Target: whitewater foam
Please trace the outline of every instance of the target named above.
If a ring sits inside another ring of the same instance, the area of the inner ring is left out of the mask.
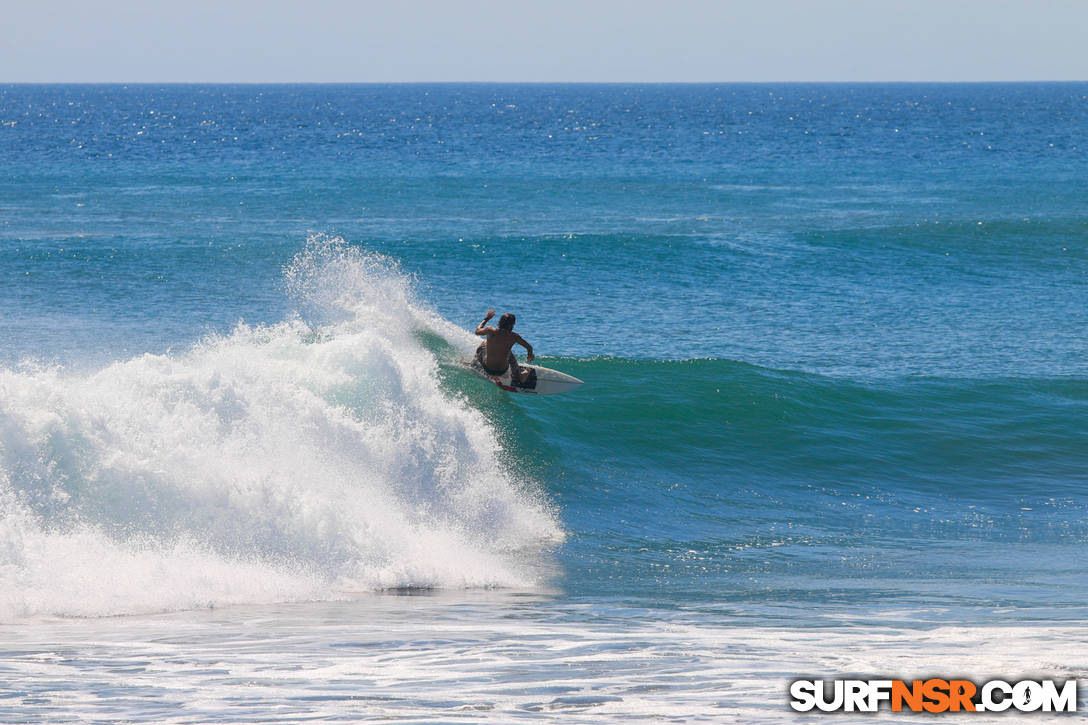
[[[1084,678],[1085,669],[1077,656],[1087,633],[1081,624],[903,626],[877,622],[839,627],[755,626],[741,618],[680,610],[630,610],[616,605],[571,604],[493,592],[460,592],[427,597],[371,597],[348,603],[266,605],[228,613],[194,612],[127,618],[123,621],[63,620],[2,629],[10,648],[0,652],[0,721],[179,723],[421,721],[612,723],[651,722],[764,723],[841,721],[834,717],[805,719],[789,710],[787,690],[792,679],[964,677],[979,682],[989,679]],[[876,715],[851,714],[848,723],[912,722],[886,710]],[[1010,723],[1008,713],[975,713],[970,723]],[[1024,722],[1069,721],[1060,714],[1035,713]]]
[[[29,366],[0,370],[0,619],[38,615],[88,616],[182,609],[237,603],[341,598],[357,591],[396,587],[532,587],[541,553],[563,537],[555,518],[531,482],[519,480],[502,462],[497,435],[482,415],[439,384],[437,357],[420,342],[420,331],[438,335],[459,351],[472,343],[467,334],[426,309],[413,295],[411,280],[388,259],[362,252],[337,239],[315,237],[285,270],[288,290],[298,302],[298,313],[280,324],[256,327],[240,324],[231,334],[209,336],[184,353],[139,356],[87,374]]]

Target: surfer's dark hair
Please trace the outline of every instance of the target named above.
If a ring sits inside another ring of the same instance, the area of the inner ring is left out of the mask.
[[[510,313],[504,313],[500,318],[498,325],[499,329],[508,330],[512,330],[516,320],[515,314]]]

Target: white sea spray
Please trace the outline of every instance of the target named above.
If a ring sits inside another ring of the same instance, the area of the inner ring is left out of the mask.
[[[254,327],[241,323],[229,334],[209,336],[182,353],[137,356],[85,374],[32,366],[0,370],[0,621],[35,615],[93,616],[260,602],[342,598],[356,591],[398,587],[532,586],[535,569],[524,562],[563,537],[558,523],[533,485],[504,466],[496,433],[481,414],[439,385],[437,357],[420,342],[419,330],[443,337],[457,350],[470,344],[463,333],[415,301],[410,280],[386,259],[360,251],[338,240],[316,236],[284,271],[288,289],[298,302],[299,314],[278,324]]]

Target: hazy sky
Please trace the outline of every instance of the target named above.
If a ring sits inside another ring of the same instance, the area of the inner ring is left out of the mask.
[[[1088,1],[1008,0],[745,0],[595,2],[591,0],[484,2],[477,0],[423,0],[392,2],[333,0],[98,0],[3,0],[3,21],[0,25],[0,82],[149,81],[267,82],[274,81],[725,81],[1088,80]]]

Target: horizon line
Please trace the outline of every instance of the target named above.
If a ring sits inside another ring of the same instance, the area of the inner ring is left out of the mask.
[[[1024,84],[1066,84],[1087,83],[1088,79],[1065,79],[1059,80],[1033,79],[1029,80],[766,80],[750,81],[728,80],[714,81],[690,80],[643,81],[549,80],[545,81],[477,80],[408,80],[386,81],[324,81],[320,80],[292,81],[235,81],[225,80],[165,81],[151,80],[129,81],[101,80],[62,81],[12,81],[0,80],[0,85],[8,86],[21,85],[107,85],[124,86],[147,85],[479,85],[615,85],[642,86],[667,85],[939,85]]]

